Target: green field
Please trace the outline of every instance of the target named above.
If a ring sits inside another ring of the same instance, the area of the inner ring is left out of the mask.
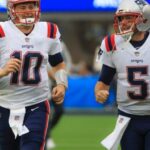
[[[55,150],[106,150],[100,145],[100,141],[110,133],[113,129],[115,125],[116,116],[99,115],[64,115],[61,120],[59,124],[55,127],[52,133],[52,136],[56,144],[56,148],[52,149]]]

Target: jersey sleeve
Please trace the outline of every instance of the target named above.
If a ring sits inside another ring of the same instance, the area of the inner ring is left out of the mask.
[[[102,54],[102,58],[101,56],[102,62],[103,64],[112,68],[115,68],[115,66],[112,59],[112,55],[114,50],[115,50],[114,39],[112,38],[115,38],[111,35],[112,36],[106,36],[103,40],[101,44],[100,49],[103,53]]]
[[[50,42],[49,55],[54,55],[62,51],[60,39],[60,35],[61,36],[57,25],[52,23],[47,23],[48,29],[48,31],[47,35],[49,39],[50,37]]]
[[[5,37],[5,33],[3,28],[5,27],[3,27],[4,23],[3,25],[1,21],[0,24],[0,38],[4,38]]]

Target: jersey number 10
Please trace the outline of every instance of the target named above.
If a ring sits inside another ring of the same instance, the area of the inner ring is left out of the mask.
[[[22,65],[21,70],[14,73],[12,73],[11,78],[11,84],[18,84],[21,80],[24,84],[29,85],[37,85],[41,80],[40,71],[40,67],[42,63],[43,57],[39,52],[28,52],[22,56],[22,55],[21,51],[15,51],[11,56],[11,57],[16,58],[22,60]]]

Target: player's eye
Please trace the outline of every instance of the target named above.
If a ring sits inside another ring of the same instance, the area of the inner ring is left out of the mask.
[[[35,5],[34,4],[30,4],[28,7],[28,9],[32,10],[35,9]]]
[[[26,6],[22,5],[21,5],[17,7],[19,8],[17,9],[25,10],[26,8]]]

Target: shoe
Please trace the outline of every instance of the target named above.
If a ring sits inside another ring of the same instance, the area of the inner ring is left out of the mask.
[[[53,138],[52,140],[51,138],[47,140],[47,146],[46,144],[47,148],[47,149],[51,149],[56,147],[55,142],[54,144]]]

